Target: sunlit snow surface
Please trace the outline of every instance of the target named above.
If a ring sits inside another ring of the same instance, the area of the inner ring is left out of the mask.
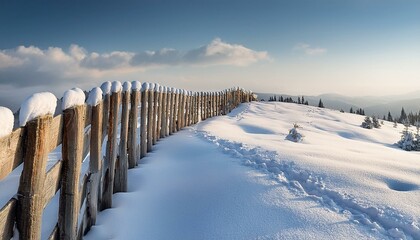
[[[252,103],[242,105],[227,116],[216,117],[200,123],[159,142],[153,152],[140,161],[139,167],[129,171],[129,192],[115,194],[114,208],[101,212],[97,223],[85,239],[257,239],[399,239],[419,239],[420,204],[420,153],[406,152],[397,148],[394,143],[398,141],[402,125],[395,129],[389,121],[380,129],[364,129],[359,127],[364,117],[331,110],[287,103]],[[303,142],[295,143],[285,139],[294,122],[300,125],[299,132],[305,136]]]
[[[227,116],[214,117],[160,140],[148,156],[140,160],[138,166],[128,172],[128,193],[115,193],[113,207],[99,213],[97,223],[84,239],[420,239],[420,153],[404,151],[395,146],[404,126],[393,127],[393,123],[385,122],[381,129],[365,129],[360,127],[363,116],[289,103],[249,103],[241,105]],[[0,182],[0,201],[3,205],[15,194],[21,170],[21,166],[8,177]],[[58,194],[43,213],[43,239],[47,236],[57,220]],[[296,143],[285,139],[295,122],[302,127],[297,130],[304,135],[303,141]],[[61,156],[59,148],[49,155],[49,167]]]

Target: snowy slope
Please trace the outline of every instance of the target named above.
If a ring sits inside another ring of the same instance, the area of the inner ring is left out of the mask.
[[[217,146],[189,128],[159,142],[153,152],[147,157],[141,160],[137,168],[129,170],[129,192],[114,194],[114,207],[100,213],[97,223],[84,239],[181,239],[185,240],[208,239],[232,239],[344,239],[348,238],[367,239],[381,238],[381,235],[365,228],[349,222],[346,215],[336,213],[320,206],[317,202],[309,198],[302,198],[263,172],[241,165],[242,159],[227,155]]]
[[[218,117],[200,124],[199,129],[205,138],[221,146],[226,152],[243,159],[244,164],[260,169],[290,187],[299,188],[303,196],[311,197],[337,213],[350,214],[349,219],[387,236],[420,239],[420,153],[402,151],[393,144],[398,141],[402,126],[395,128],[388,122],[380,129],[364,129],[359,127],[364,117],[352,114],[342,113],[337,111],[287,103],[253,103],[242,105],[227,117]],[[294,122],[303,127],[299,131],[305,135],[303,142],[295,143],[284,139]]]

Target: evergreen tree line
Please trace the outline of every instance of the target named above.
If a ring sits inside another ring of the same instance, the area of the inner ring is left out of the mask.
[[[308,101],[306,100],[305,100],[304,96],[300,97],[300,95],[297,100],[298,101],[294,101],[292,97],[286,97],[280,96],[278,99],[276,95],[269,97],[269,100],[267,101],[277,101],[282,102],[293,103],[300,104],[309,105]]]
[[[390,112],[389,111],[387,116],[383,115],[383,120],[386,120],[392,122],[396,122],[404,124],[417,125],[418,122],[420,122],[420,111],[417,113],[410,112],[407,116],[407,114],[404,109],[405,108],[402,108],[400,116],[398,117],[393,118]]]

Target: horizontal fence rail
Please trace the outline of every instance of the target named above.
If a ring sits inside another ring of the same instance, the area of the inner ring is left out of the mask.
[[[18,167],[23,164],[16,196],[10,199],[4,206],[0,206],[0,240],[10,240],[18,229],[20,239],[41,239],[41,227],[44,210],[54,197],[59,193],[58,221],[47,239],[81,239],[95,223],[98,211],[112,207],[112,194],[127,191],[127,170],[136,166],[158,140],[173,134],[183,128],[212,117],[227,114],[241,103],[256,100],[256,96],[250,92],[238,88],[234,88],[217,92],[194,92],[158,86],[151,88],[149,83],[149,88],[121,90],[103,94],[102,100],[95,106],[84,104],[65,109],[62,114],[56,116],[48,115],[42,116],[30,121],[23,127],[15,129],[11,134],[0,138],[0,181],[6,178]],[[48,168],[48,155],[61,145],[61,159]],[[88,169],[82,174],[82,163],[89,156]],[[105,153],[101,147],[106,144]]]

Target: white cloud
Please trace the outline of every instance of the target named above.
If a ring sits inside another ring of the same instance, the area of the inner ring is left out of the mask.
[[[74,87],[89,88],[103,81],[112,80],[132,79],[140,73],[151,69],[182,65],[183,66],[208,66],[217,65],[246,66],[259,61],[269,59],[267,52],[251,50],[242,45],[226,43],[217,38],[209,44],[184,52],[166,47],[156,51],[148,51],[137,53],[125,51],[117,51],[101,53],[90,52],[78,45],[72,45],[67,49],[56,47],[50,47],[43,49],[33,46],[19,46],[14,49],[0,49],[0,105],[12,102],[17,105],[33,91],[46,90],[61,94],[64,90]]]
[[[184,52],[169,48],[165,48],[155,51],[148,51],[137,53],[121,51],[117,51],[106,53],[89,52],[85,49],[77,45],[71,45],[67,51],[57,47],[50,47],[44,50],[34,46],[20,46],[15,49],[0,50],[0,84],[7,84],[17,86],[56,85],[61,85],[63,81],[69,81],[77,83],[85,81],[87,79],[97,79],[106,76],[113,76],[119,73],[135,72],[145,71],[151,68],[181,65],[194,66],[226,65],[239,66],[246,66],[259,61],[268,59],[268,53],[263,51],[257,51],[250,49],[238,44],[231,44],[224,42],[221,39],[217,38],[207,45]]]
[[[246,66],[259,61],[269,59],[268,53],[264,51],[256,51],[237,44],[231,44],[224,42],[220,39],[216,37],[210,44],[194,49],[188,51],[184,53],[173,49],[164,49],[157,51],[152,51],[136,54],[132,60],[132,64],[138,66],[150,66],[173,65],[200,65],[204,66],[215,65],[223,65]]]
[[[316,55],[321,55],[327,52],[327,49],[325,48],[316,47],[312,47],[308,44],[304,43],[298,43],[294,48],[294,50],[300,51],[306,54],[307,55],[313,56]]]

